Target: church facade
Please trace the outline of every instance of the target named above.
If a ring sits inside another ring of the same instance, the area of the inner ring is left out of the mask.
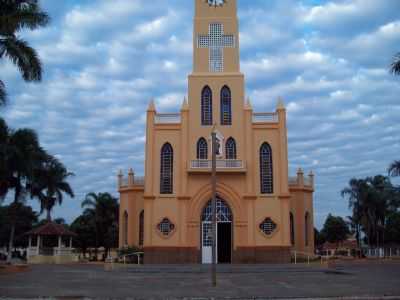
[[[136,246],[144,249],[144,263],[211,263],[212,232],[211,199],[212,195],[211,174],[211,131],[216,130],[219,147],[217,153],[217,259],[219,263],[278,263],[289,262],[293,250],[308,253],[314,253],[313,197],[314,177],[312,173],[306,176],[300,168],[295,177],[288,177],[288,161],[286,111],[283,102],[279,99],[275,112],[267,113],[254,112],[249,99],[245,97],[245,77],[240,71],[237,1],[194,0],[195,8],[193,50],[193,71],[188,78],[188,97],[184,99],[180,112],[175,114],[164,114],[157,111],[154,102],[150,103],[147,112],[145,178],[137,177],[131,169],[126,177],[121,172],[118,177],[120,204],[119,247]]]

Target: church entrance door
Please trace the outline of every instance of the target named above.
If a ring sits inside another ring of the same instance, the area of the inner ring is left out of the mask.
[[[217,263],[231,263],[232,251],[232,213],[227,203],[217,196],[217,243]],[[208,264],[212,263],[212,201],[209,201],[203,211],[202,216],[201,238],[202,246],[202,264]]]

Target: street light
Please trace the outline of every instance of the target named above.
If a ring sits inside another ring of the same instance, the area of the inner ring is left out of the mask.
[[[215,288],[217,284],[216,265],[216,233],[217,219],[216,212],[217,214],[216,203],[216,160],[217,152],[219,152],[219,148],[216,136],[217,136],[216,129],[216,125],[214,125],[211,135],[212,137],[212,174],[211,178],[212,182],[212,266],[211,270],[212,280],[212,284]]]

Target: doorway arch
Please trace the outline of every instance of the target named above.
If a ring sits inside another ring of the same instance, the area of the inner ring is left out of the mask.
[[[216,239],[216,247],[217,263],[231,263],[232,257],[233,217],[232,211],[227,202],[217,195],[216,202],[216,214],[217,218]],[[205,264],[212,263],[212,200],[209,200],[202,211],[201,220],[201,235],[202,257],[202,263]]]

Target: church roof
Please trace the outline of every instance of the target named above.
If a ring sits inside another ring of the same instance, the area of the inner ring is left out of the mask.
[[[54,223],[55,222],[49,222],[37,228],[33,229],[25,234],[26,235],[34,235],[39,236],[37,235],[44,236],[76,236],[76,233],[73,232],[69,230],[62,225]]]

